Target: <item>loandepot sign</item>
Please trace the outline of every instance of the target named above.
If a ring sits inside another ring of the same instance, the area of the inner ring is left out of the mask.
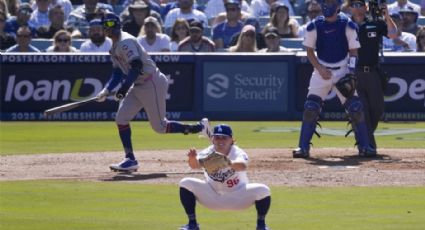
[[[421,133],[425,133],[425,129],[378,129],[374,132],[376,136],[380,136],[401,135],[406,134]],[[296,128],[270,127],[266,127],[268,128],[263,128],[255,130],[255,132],[274,133],[279,133],[284,132],[282,133],[299,132],[301,128]],[[344,136],[347,132],[349,130],[341,129],[337,129],[321,128],[323,129],[318,128],[317,130],[321,135],[338,136]],[[349,134],[353,136],[353,133]]]

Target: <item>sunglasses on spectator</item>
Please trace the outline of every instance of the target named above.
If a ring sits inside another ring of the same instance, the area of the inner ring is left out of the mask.
[[[274,39],[278,38],[278,36],[274,35],[269,35],[264,37],[267,39]]]
[[[360,8],[366,5],[362,2],[354,2],[350,4],[351,7],[356,8]]]
[[[70,41],[70,39],[66,38],[59,38],[55,40],[58,42],[65,43],[66,43]]]
[[[238,8],[234,7],[228,7],[227,6],[226,11],[230,11],[234,12],[238,11]]]
[[[185,30],[188,28],[184,26],[178,26],[177,25],[176,30]]]
[[[253,37],[251,38],[255,37],[255,33],[253,32],[247,32],[243,34],[247,37]]]
[[[17,34],[17,37],[24,38],[30,38],[31,36],[31,34]]]

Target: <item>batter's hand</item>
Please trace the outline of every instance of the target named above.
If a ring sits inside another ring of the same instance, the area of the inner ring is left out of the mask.
[[[330,70],[323,66],[321,66],[318,70],[320,75],[323,79],[328,80],[332,78],[332,72]]]
[[[104,102],[109,94],[110,93],[108,89],[107,88],[103,88],[105,89],[102,89],[102,91],[98,93],[96,97],[97,97],[97,102]]]

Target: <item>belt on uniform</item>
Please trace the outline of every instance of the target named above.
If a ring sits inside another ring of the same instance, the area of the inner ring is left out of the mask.
[[[363,65],[365,66],[357,66],[357,70],[364,72],[369,72],[373,71],[376,67],[377,66],[369,66]]]
[[[338,70],[342,68],[340,67],[333,67],[325,66],[326,69],[334,70]]]

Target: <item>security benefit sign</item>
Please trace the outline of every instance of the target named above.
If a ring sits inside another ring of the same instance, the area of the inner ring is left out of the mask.
[[[288,64],[284,62],[232,62],[204,62],[204,110],[212,112],[232,112],[242,111],[251,112],[286,112],[288,108]]]

